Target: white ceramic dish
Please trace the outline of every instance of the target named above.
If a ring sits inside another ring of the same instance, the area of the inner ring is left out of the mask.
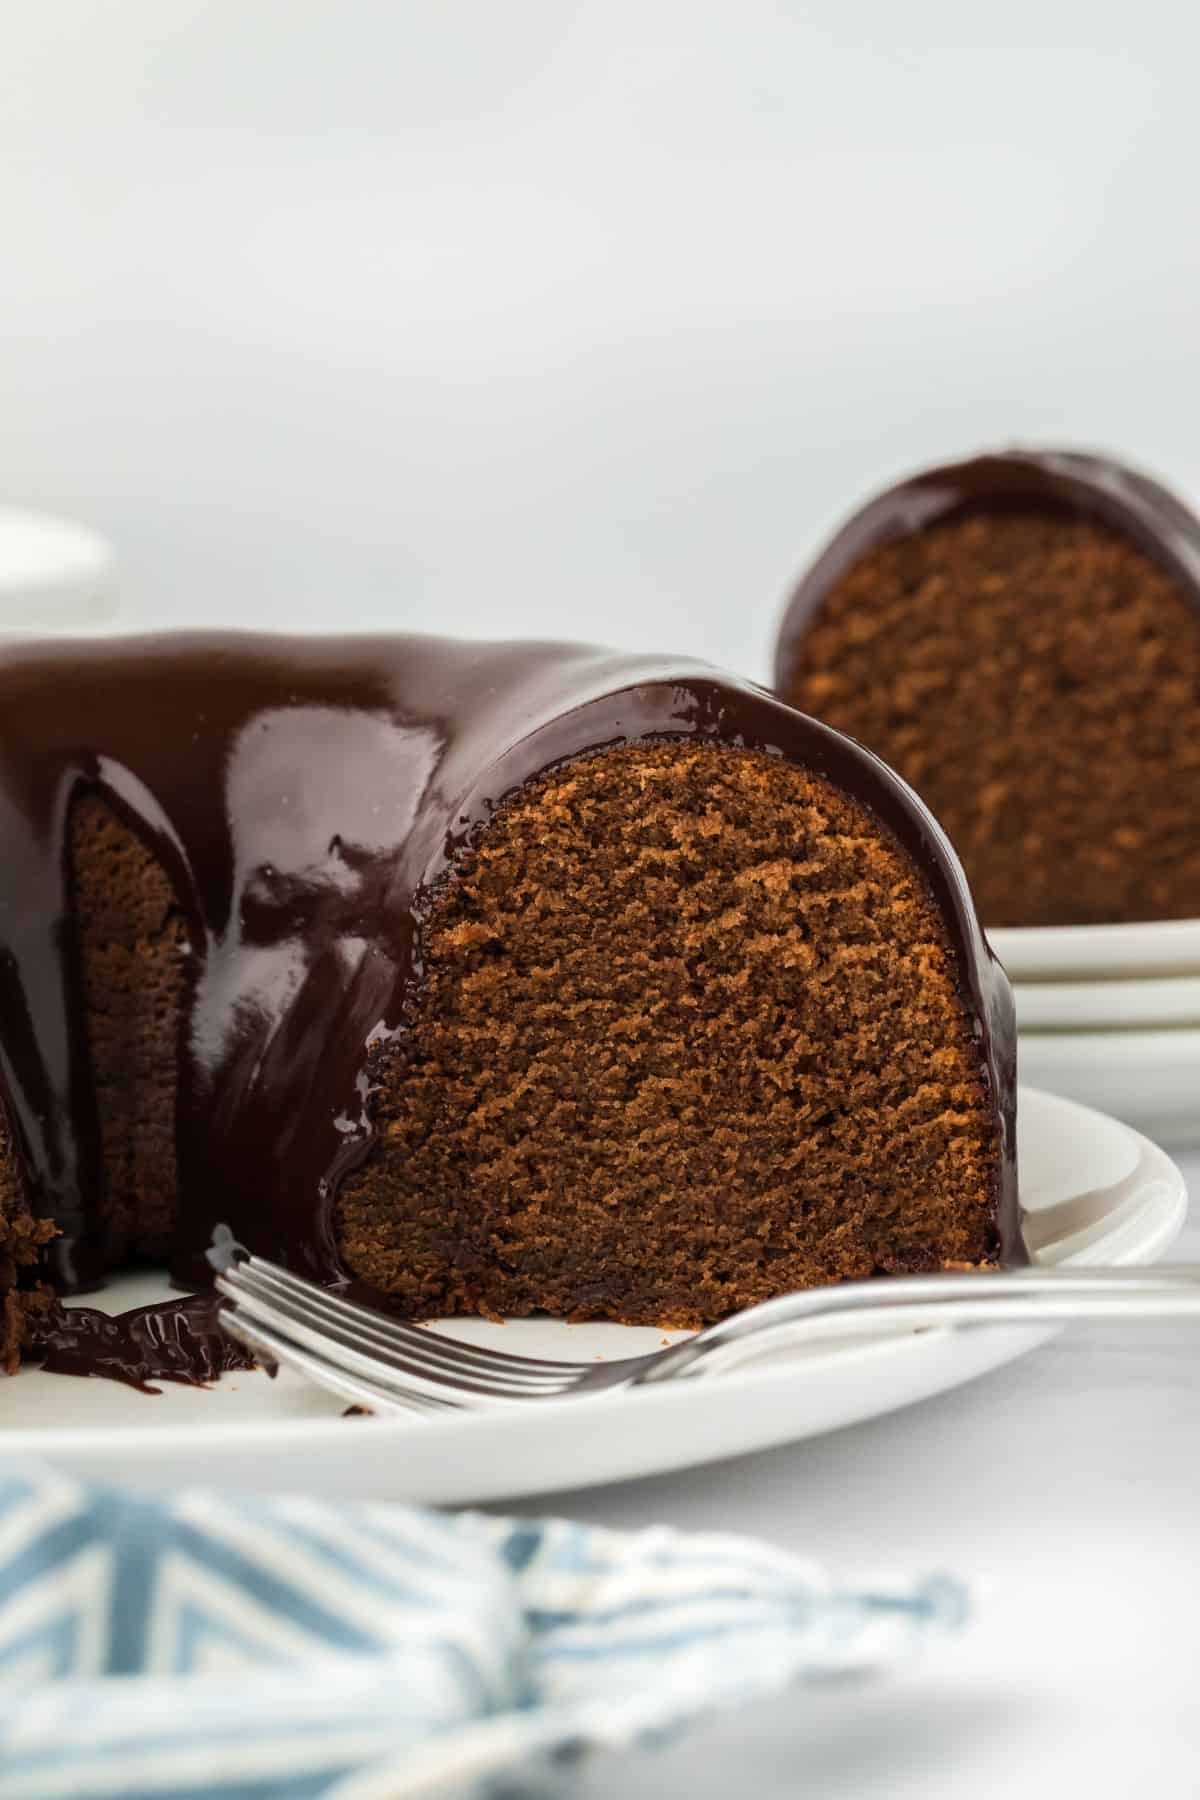
[[[1200,976],[1119,980],[1014,982],[1018,1024],[1024,1030],[1055,1030],[1191,1026],[1200,1029]]]
[[[1013,981],[1065,979],[1088,976],[1111,980],[1124,977],[1200,975],[1200,919],[1144,923],[1062,927],[988,928],[988,939]]]
[[[1023,1354],[1051,1336],[1053,1328],[910,1332],[848,1347],[778,1354],[722,1380],[675,1384],[584,1400],[560,1400],[501,1413],[391,1420],[342,1417],[340,1404],[283,1374],[274,1382],[258,1372],[226,1377],[211,1390],[166,1387],[153,1398],[107,1382],[27,1371],[0,1386],[0,1447],[13,1454],[39,1456],[80,1475],[158,1486],[203,1482],[257,1489],[459,1503],[618,1480],[696,1465],[816,1434],[877,1415],[951,1388]],[[1029,1246],[1039,1261],[1150,1262],[1166,1251],[1182,1224],[1187,1205],[1183,1177],[1163,1151],[1126,1127],[1058,1097],[1021,1091],[1019,1147]],[[454,1331],[527,1354],[584,1357],[634,1354],[664,1341],[656,1331],[529,1320],[503,1326],[455,1321]],[[117,1283],[103,1296],[111,1311],[162,1295],[162,1280],[144,1276]]]
[[[1200,1144],[1200,1029],[1179,1028],[1155,1030],[1030,1031],[1020,1035],[1018,1061],[1021,1079],[1113,1114],[1163,1143],[1181,1146]]]

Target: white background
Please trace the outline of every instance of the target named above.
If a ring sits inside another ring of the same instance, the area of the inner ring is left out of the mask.
[[[1200,493],[1197,12],[1180,1],[811,0],[808,4],[534,0],[39,0],[6,8],[0,40],[0,497],[78,515],[118,540],[130,619],[572,635],[701,654],[761,675],[779,599],[805,556],[867,488],[927,458],[1021,438],[1113,447]],[[581,1516],[751,1529],[839,1562],[933,1561],[985,1579],[979,1621],[954,1654],[898,1683],[791,1698],[723,1725],[661,1758],[591,1775],[590,1795],[793,1796],[1193,1795],[1200,1790],[1198,1521],[1200,1348],[1180,1334],[1126,1340],[1092,1333],[911,1413],[716,1471],[561,1501]]]
[[[523,630],[694,652],[760,674],[778,602],[808,550],[870,486],[930,457],[1024,437],[1113,446],[1200,490],[1196,84],[1200,21],[1184,0],[903,0],[575,0],[39,0],[5,7],[0,56],[0,494],[80,515],[118,538],[139,618],[413,626],[497,636]]]

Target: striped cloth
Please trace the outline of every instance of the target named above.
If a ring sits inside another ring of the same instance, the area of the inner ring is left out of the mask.
[[[551,1790],[580,1754],[653,1741],[709,1712],[809,1675],[884,1665],[963,1616],[962,1590],[946,1578],[838,1587],[817,1566],[748,1539],[658,1529],[629,1535],[571,1524],[436,1514],[393,1505],[338,1505],[185,1491],[165,1499],[82,1485],[53,1473],[0,1468],[0,1800],[147,1800],[186,1795],[188,1800],[403,1800]]]

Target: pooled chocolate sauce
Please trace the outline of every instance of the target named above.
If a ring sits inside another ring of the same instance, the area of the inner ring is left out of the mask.
[[[112,1378],[147,1393],[157,1393],[156,1382],[169,1381],[189,1385],[206,1385],[224,1372],[255,1368],[254,1357],[222,1332],[216,1319],[221,1303],[216,1293],[204,1293],[146,1305],[115,1316],[85,1305],[56,1306],[49,1318],[39,1324],[27,1355],[51,1373]]]
[[[981,456],[923,470],[874,497],[842,526],[798,584],[785,608],[776,648],[773,683],[781,693],[788,689],[806,631],[821,602],[862,557],[900,539],[974,514],[1051,514],[1104,526],[1128,538],[1175,580],[1186,597],[1200,610],[1200,519],[1159,483],[1107,457],[1064,450],[1014,450]]]
[[[1013,1014],[1010,990],[981,935],[958,862],[931,815],[876,757],[757,688],[688,661],[623,656],[574,645],[461,643],[420,637],[295,638],[234,634],[172,635],[5,645],[0,657],[0,1073],[34,1208],[62,1229],[49,1251],[50,1274],[61,1291],[81,1291],[102,1281],[104,1172],[67,865],[67,814],[80,791],[100,791],[166,866],[190,934],[192,983],[181,1039],[177,1118],[180,1199],[170,1270],[181,1287],[208,1285],[204,1250],[218,1220],[254,1251],[326,1282],[341,1277],[330,1215],[338,1181],[370,1149],[368,1050],[403,1030],[421,978],[421,927],[437,884],[512,789],[569,758],[636,741],[713,740],[785,757],[823,773],[878,814],[910,852],[941,907],[960,958],[959,979],[1002,1121],[1003,1152],[996,1204],[998,1253],[1021,1256],[1015,1179]],[[130,1369],[149,1368],[147,1344],[169,1345],[172,1368],[208,1367],[206,1349],[188,1364],[199,1312],[185,1309],[132,1323]],[[56,1367],[86,1355],[67,1335],[48,1351]]]

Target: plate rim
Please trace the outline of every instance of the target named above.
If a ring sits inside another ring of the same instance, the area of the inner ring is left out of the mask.
[[[1020,943],[1043,941],[1048,943],[1117,945],[1128,941],[1133,934],[1169,943],[1178,939],[1200,939],[1200,916],[1160,920],[1109,922],[1069,925],[1050,925],[1001,927],[984,925],[985,935],[994,943],[998,939],[1003,942]]]
[[[985,937],[1012,980],[1051,980],[1059,978],[1135,979],[1139,976],[1200,976],[1200,917],[1154,921],[1057,926],[984,926]]]
[[[1200,974],[1169,976],[1149,975],[1142,978],[1088,979],[1016,979],[1012,983],[1019,1032],[1144,1031],[1200,1029]]]
[[[1174,1065],[1200,1064],[1200,1025],[1182,1024],[1178,1026],[1089,1026],[1022,1029],[1021,1040],[1034,1040],[1039,1047],[1067,1051],[1110,1055],[1115,1045],[1121,1046],[1125,1062],[1142,1054],[1149,1061],[1166,1060]],[[1176,1054],[1167,1057],[1168,1048]]]

